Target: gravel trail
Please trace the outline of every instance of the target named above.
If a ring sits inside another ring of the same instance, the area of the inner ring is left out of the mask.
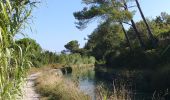
[[[24,87],[23,92],[23,96],[22,100],[40,100],[40,95],[35,92],[35,85],[34,80],[41,74],[39,73],[34,73],[36,74],[32,74],[28,76],[27,81]]]

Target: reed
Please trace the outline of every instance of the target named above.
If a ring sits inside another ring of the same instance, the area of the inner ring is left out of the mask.
[[[117,86],[113,80],[113,89],[110,93],[109,90],[105,89],[103,85],[99,85],[96,89],[96,99],[99,100],[133,100],[131,96],[132,92],[132,91],[127,89],[126,87],[127,86],[121,83],[120,82]]]
[[[19,96],[21,96],[21,87],[25,79],[26,71],[31,65],[31,62],[27,60],[27,56],[29,55],[29,51],[25,51],[28,53],[23,53],[22,48],[15,43],[15,35],[21,32],[21,31],[25,26],[31,13],[33,6],[29,0],[21,0],[23,1],[17,0],[0,0],[0,100],[12,100],[19,99]]]

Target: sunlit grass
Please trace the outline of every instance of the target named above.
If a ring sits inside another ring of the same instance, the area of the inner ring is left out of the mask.
[[[36,88],[39,94],[40,93],[42,96],[41,100],[90,100],[90,97],[86,95],[78,89],[78,87],[72,82],[67,80],[62,77],[57,76],[54,74],[47,72],[43,72],[43,75],[42,75],[36,79]]]
[[[31,13],[32,9],[31,4],[30,5],[27,1],[29,0],[22,0],[22,2],[19,0],[13,0],[15,1],[7,0],[0,0],[0,100],[12,100],[19,99],[19,96],[21,96],[21,88],[23,83],[25,79],[26,71],[31,65],[31,62],[27,60],[27,55],[29,55],[29,51],[24,51],[28,53],[23,53],[22,48],[15,43],[15,35],[18,34],[21,29],[24,28],[24,25]]]
[[[120,86],[116,86],[113,81],[113,88],[114,89],[110,90],[105,89],[103,85],[99,85],[96,89],[96,99],[99,100],[132,100],[132,98],[130,94],[132,93],[132,91],[127,89],[126,90],[126,86],[121,84],[118,85]]]

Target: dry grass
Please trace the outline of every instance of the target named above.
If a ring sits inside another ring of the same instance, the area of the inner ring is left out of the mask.
[[[127,90],[125,85],[122,85],[122,84],[119,86],[115,86],[114,81],[113,83],[113,90],[110,92],[103,87],[103,85],[98,86],[96,89],[96,100],[132,100],[131,96],[130,93],[131,95],[131,90]]]
[[[48,71],[52,69],[56,69],[63,68],[65,66],[62,64],[48,64],[50,65],[46,65],[41,67],[31,67],[28,72],[28,74],[32,74],[37,72],[41,72]]]
[[[81,67],[86,68],[93,68],[94,66],[94,64],[81,64],[77,65],[75,64],[71,65],[57,64],[50,64],[40,67],[36,68],[38,67],[31,67],[28,72],[28,74],[32,74],[38,72],[50,71],[50,70],[54,69],[58,69],[63,68],[68,66],[74,68],[72,69],[83,68]]]
[[[52,64],[48,65],[50,67],[54,69],[62,68],[66,65],[62,64],[58,64],[60,63],[56,64]]]
[[[43,72],[43,76],[42,74],[39,78],[36,79],[36,86],[37,92],[41,94],[42,96],[41,100],[90,100],[90,97],[79,91],[79,90],[75,85],[73,82],[67,80],[62,77],[60,77],[48,72]]]

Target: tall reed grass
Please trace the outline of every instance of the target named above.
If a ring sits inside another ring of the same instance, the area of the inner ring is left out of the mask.
[[[21,95],[21,87],[24,81],[24,80],[26,73],[26,69],[30,67],[31,66],[31,62],[27,60],[27,57],[29,53],[29,51],[25,51],[28,52],[23,54],[22,48],[15,43],[15,35],[21,32],[21,31],[25,26],[31,13],[34,3],[33,3],[29,0],[0,0],[0,100],[13,100],[18,99],[20,93]]]
[[[113,82],[113,89],[109,91],[110,90],[105,89],[103,85],[99,85],[96,89],[96,99],[99,100],[133,100],[131,96],[132,92],[132,91],[127,89],[125,85],[121,84],[118,85],[120,86],[115,85],[115,82]]]

